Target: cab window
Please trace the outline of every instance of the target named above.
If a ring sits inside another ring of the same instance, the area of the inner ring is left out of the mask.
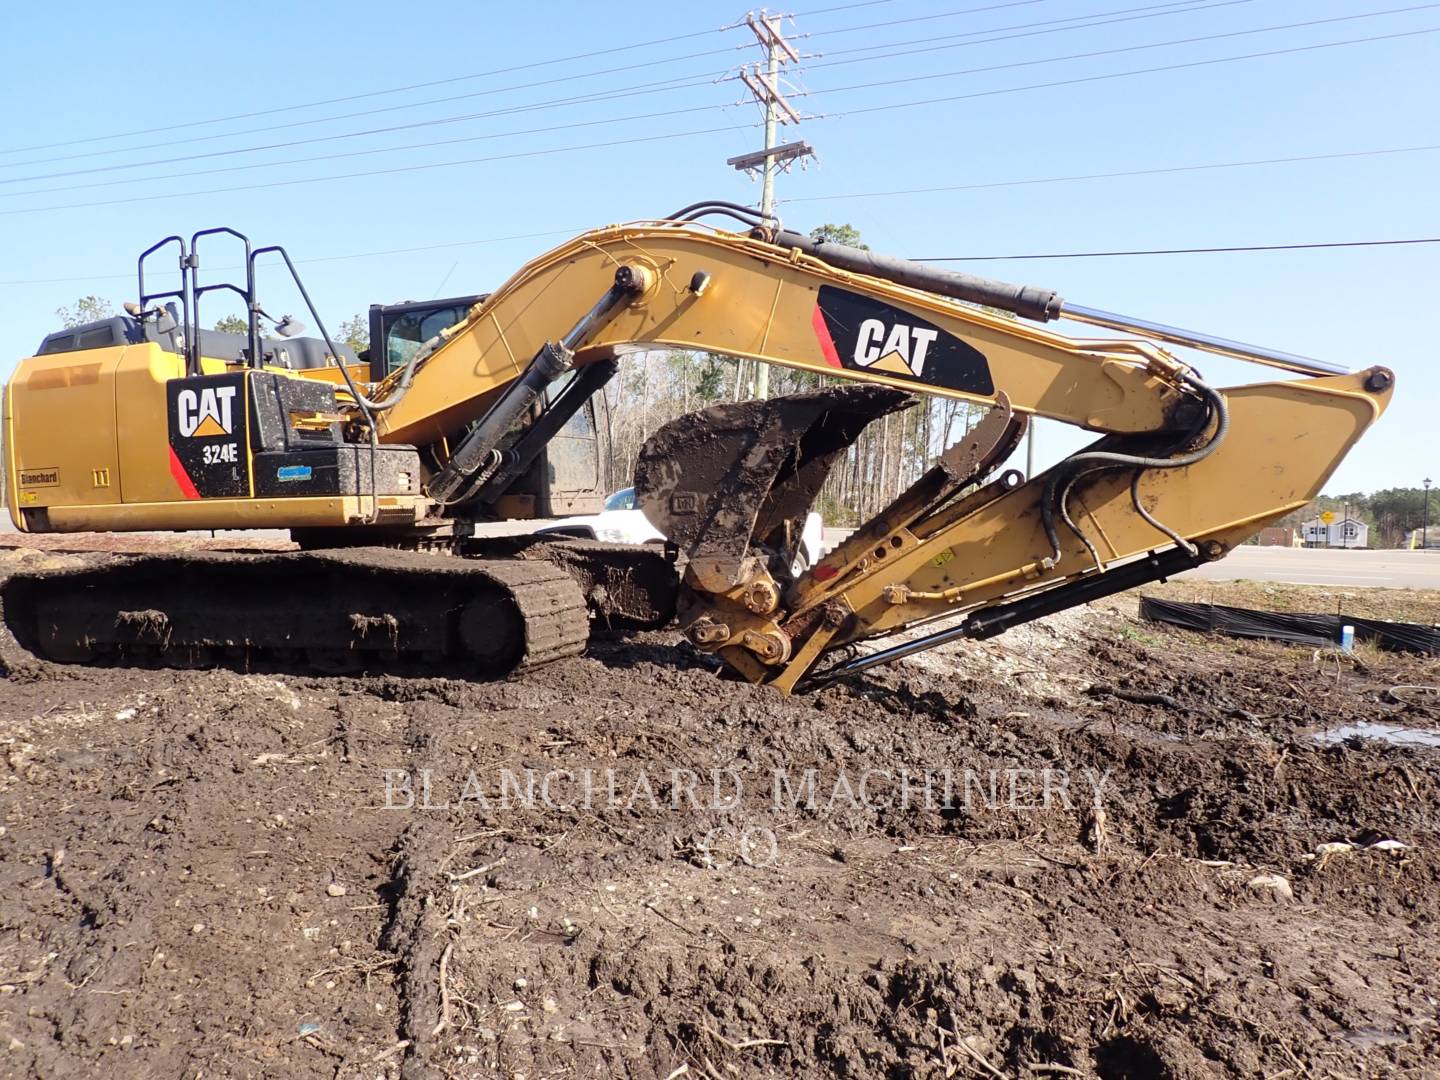
[[[387,327],[385,339],[387,373],[402,367],[413,357],[423,343],[444,329],[463,320],[468,309],[462,306],[448,306],[441,308],[407,312],[395,318]]]

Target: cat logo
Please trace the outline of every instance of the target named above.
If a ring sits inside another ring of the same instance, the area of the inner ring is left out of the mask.
[[[858,329],[853,359],[856,367],[874,369],[900,375],[922,376],[927,352],[939,335],[938,329],[913,327],[898,323],[888,328],[880,319],[870,318],[862,321]]]
[[[186,438],[199,438],[232,435],[234,431],[233,407],[238,387],[232,385],[208,387],[199,390],[187,388],[180,390],[176,397],[176,410],[177,428],[180,435]]]
[[[832,368],[866,372],[879,377],[988,396],[995,391],[987,358],[973,345],[919,314],[875,298],[824,284],[817,291],[812,326],[822,359]]]

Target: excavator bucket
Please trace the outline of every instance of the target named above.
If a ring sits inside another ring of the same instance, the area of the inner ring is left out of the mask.
[[[862,385],[826,389],[762,401],[718,405],[686,415],[660,428],[642,447],[635,472],[636,503],[651,522],[686,553],[694,581],[709,591],[723,592],[744,582],[751,558],[762,557],[775,577],[788,579],[807,514],[836,460],[873,420],[913,405],[913,395],[884,386]]]

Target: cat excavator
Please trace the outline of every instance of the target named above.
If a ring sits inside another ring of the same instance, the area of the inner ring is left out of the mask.
[[[123,315],[54,334],[17,368],[4,393],[3,434],[9,515],[22,533],[289,529],[291,550],[173,551],[11,576],[0,589],[6,631],[28,652],[49,661],[316,670],[443,670],[490,678],[583,651],[591,634],[675,626],[691,645],[739,677],[790,693],[953,641],[978,638],[1212,561],[1310,500],[1388,403],[1395,379],[1384,366],[1358,370],[1075,304],[1048,289],[1003,283],[813,238],[737,204],[703,201],[662,219],[594,229],[529,262],[493,292],[449,305],[374,308],[367,356],[334,344],[283,247],[258,247],[230,228],[165,238],[139,257],[139,296]],[[607,426],[601,389],[631,355],[650,350],[699,351],[811,372],[816,390],[777,399],[715,405],[661,427],[641,448],[634,476],[637,505],[670,542],[637,548],[534,534],[536,518],[581,510],[604,490],[595,465]],[[818,563],[794,573],[801,524],[831,469],[873,420],[937,397],[982,406],[985,414],[920,477]],[[1002,467],[1037,416],[1093,431],[1097,440],[1035,477]],[[1301,377],[1218,389],[1165,347],[1177,345],[1277,368]],[[285,264],[320,335],[293,337],[294,320],[267,315],[256,287],[261,262]],[[218,290],[240,296],[249,315],[244,335],[200,330],[200,301]],[[202,282],[198,249],[221,238],[244,249],[242,282]],[[146,266],[166,254],[178,257],[178,287],[147,290]],[[1129,336],[1076,338],[1045,327],[1059,318]]]

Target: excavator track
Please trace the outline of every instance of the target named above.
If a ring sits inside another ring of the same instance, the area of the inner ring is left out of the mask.
[[[375,670],[446,672],[489,679],[583,652],[590,625],[584,592],[565,570],[544,561],[488,560],[379,548],[344,549],[266,554],[204,553],[144,556],[89,566],[19,574],[0,585],[5,623],[19,645],[37,657],[54,662],[182,667],[231,667],[246,670],[307,670],[335,673]]]

